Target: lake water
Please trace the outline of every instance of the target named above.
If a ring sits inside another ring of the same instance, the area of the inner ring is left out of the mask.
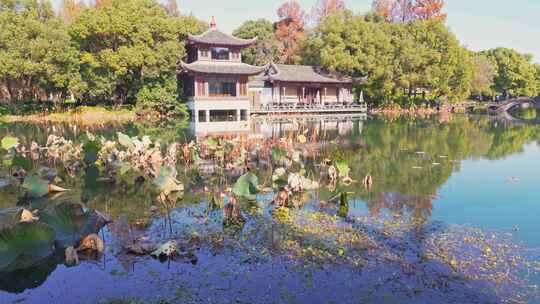
[[[208,130],[221,131],[220,127],[182,123],[158,126],[136,123],[88,128],[59,125],[40,125],[10,124],[0,126],[0,137],[15,136],[28,148],[33,140],[43,146],[51,133],[79,142],[87,131],[116,141],[118,131],[133,136],[147,135],[164,143],[203,142],[208,135],[262,145],[291,141],[301,160],[301,169],[288,169],[302,172],[320,182],[321,188],[297,194],[298,206],[279,216],[270,203],[276,192],[261,191],[254,202],[241,202],[245,223],[231,227],[223,225],[223,208],[211,204],[212,174],[194,173],[180,163],[178,171],[185,188],[185,196],[163,214],[149,212],[156,199],[137,183],[106,182],[91,176],[89,168],[69,177],[59,168],[60,185],[72,190],[58,198],[46,198],[39,204],[52,204],[56,201],[74,201],[112,216],[114,222],[99,233],[107,245],[103,256],[84,260],[77,266],[67,267],[61,251],[29,268],[0,274],[0,303],[98,303],[107,299],[133,299],[152,302],[163,300],[176,303],[540,303],[540,236],[540,125],[514,125],[483,116],[456,116],[424,118],[299,118],[260,120],[234,125],[233,135],[224,132],[205,134]],[[158,242],[174,239],[185,241],[186,254],[175,260],[162,261],[146,256],[135,256],[124,253],[125,242],[132,242],[138,238],[148,238]],[[353,182],[332,185],[323,176],[327,169],[319,164],[325,161],[347,163]],[[26,204],[21,187],[10,185],[0,188],[0,209]],[[272,169],[257,161],[254,171],[261,184],[272,180]],[[52,167],[61,165],[38,160],[27,164],[29,172],[45,165]],[[371,176],[374,184],[367,188],[361,184],[365,176]],[[237,178],[227,172],[231,186]],[[9,169],[4,166],[1,173],[7,176]]]

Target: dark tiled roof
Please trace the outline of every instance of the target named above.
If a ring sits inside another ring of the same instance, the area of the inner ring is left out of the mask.
[[[349,78],[334,76],[327,73],[322,72],[319,68],[311,66],[295,65],[272,64],[274,71],[270,71],[268,75],[268,79],[279,81],[288,82],[302,82],[325,83],[352,83],[352,80]]]
[[[188,71],[197,73],[212,74],[245,75],[254,75],[259,74],[266,70],[269,66],[254,66],[243,63],[227,62],[198,61],[193,63],[188,64],[183,62],[180,63],[180,69],[184,71]]]
[[[203,44],[215,45],[230,46],[234,46],[245,47],[250,45],[256,42],[258,38],[248,39],[243,39],[237,38],[231,35],[226,34],[216,29],[211,29],[200,35],[193,35],[189,34],[187,39],[191,42]]]

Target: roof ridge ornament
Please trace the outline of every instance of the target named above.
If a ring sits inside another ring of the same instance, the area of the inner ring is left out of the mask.
[[[210,23],[210,27],[212,30],[216,30],[217,29],[217,25],[216,21],[215,16],[212,16],[211,22]]]

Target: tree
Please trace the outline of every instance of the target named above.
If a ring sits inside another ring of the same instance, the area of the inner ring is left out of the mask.
[[[414,7],[414,12],[417,18],[421,20],[435,20],[443,22],[446,21],[447,14],[442,12],[444,5],[444,0],[416,0],[416,3]]]
[[[180,16],[180,10],[178,6],[177,0],[167,0],[166,5],[165,3],[165,8],[170,15],[173,16],[177,17]]]
[[[497,73],[496,74],[493,89],[498,93],[507,97],[518,96],[535,96],[538,92],[537,78],[536,74],[537,72],[533,63],[532,62],[532,56],[521,54],[515,50],[504,48],[495,48],[497,49],[488,50],[481,53],[489,58],[496,68]]]
[[[56,17],[49,2],[14,0],[14,1],[0,1],[0,55],[0,98],[15,106],[18,102],[23,101],[59,99],[66,96],[80,88],[81,83],[78,71],[78,52],[72,45],[64,23]]]
[[[337,72],[354,77],[367,77],[367,81],[361,88],[372,103],[379,104],[385,101],[401,101],[406,103],[418,99],[455,101],[468,96],[472,74],[468,52],[461,47],[453,34],[440,22],[432,21],[418,21],[407,23],[392,24],[366,21],[365,16],[355,16],[350,11],[329,16],[318,26],[301,47],[302,55],[305,64],[321,65],[331,72]]]
[[[444,5],[444,0],[374,0],[372,6],[372,10],[376,13],[384,17],[387,22],[409,22],[415,20],[435,20],[443,22],[446,20],[447,15],[442,12]]]
[[[273,23],[265,19],[261,19],[257,20],[252,20],[244,22],[240,27],[233,32],[234,36],[245,39],[249,39],[257,37],[257,44],[243,50],[242,53],[243,61],[249,64],[256,65],[263,65],[273,61],[279,61],[279,49],[278,42],[274,33],[274,28]]]
[[[85,5],[83,1],[71,0],[63,0],[61,4],[60,11],[60,15],[64,21],[69,22],[71,22],[75,16],[75,15],[81,11],[85,8]]]
[[[476,96],[490,95],[493,93],[492,88],[494,83],[494,79],[496,74],[496,68],[490,60],[486,56],[482,55],[476,55],[472,58],[473,68],[473,77],[471,83],[471,93]]]
[[[199,21],[192,17],[171,17],[160,4],[152,0],[109,0],[110,4],[86,10],[75,19],[71,26],[70,33],[73,40],[81,51],[81,75],[86,84],[87,90],[78,98],[94,100],[113,101],[117,104],[128,102],[136,102],[138,93],[144,88],[148,86],[155,88],[171,88],[167,85],[172,80],[176,79],[176,66],[178,61],[185,56],[184,40],[187,33],[200,33],[204,28]],[[173,94],[177,96],[176,90]]]
[[[111,4],[112,0],[94,0],[94,5],[92,5],[96,8],[100,8]]]
[[[297,59],[297,53],[300,40],[305,36],[305,13],[297,1],[291,0],[279,7],[277,14],[280,20],[277,22],[275,34],[278,41],[279,41],[280,55],[280,61],[289,64],[294,63]]]
[[[540,64],[535,64],[536,74],[537,91],[536,95],[540,96]]]
[[[345,2],[342,0],[318,0],[313,9],[311,15],[317,25],[321,20],[334,13],[345,10],[346,8]]]

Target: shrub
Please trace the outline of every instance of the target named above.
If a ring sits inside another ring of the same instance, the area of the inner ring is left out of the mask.
[[[172,90],[160,85],[156,85],[152,86],[145,86],[137,93],[137,113],[140,115],[148,115],[156,112],[160,117],[181,116],[187,115],[186,107],[185,104],[177,100],[176,94]]]

